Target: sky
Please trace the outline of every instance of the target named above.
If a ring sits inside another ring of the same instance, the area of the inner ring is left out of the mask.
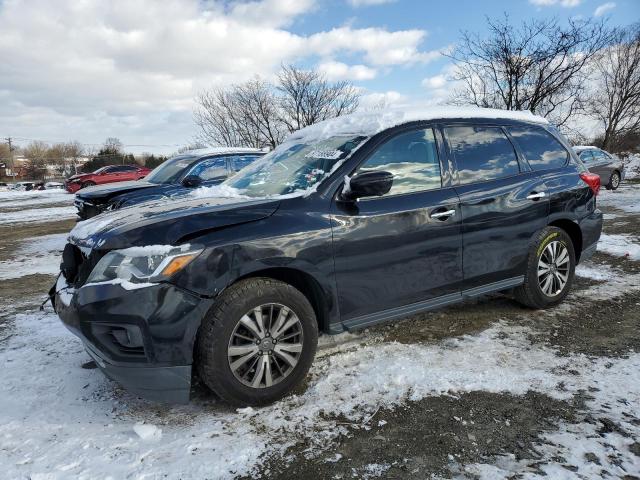
[[[441,54],[455,46],[462,30],[481,33],[486,32],[486,17],[502,16],[505,11],[515,23],[534,18],[606,18],[612,27],[640,20],[640,0],[536,0],[484,1],[458,0],[440,1],[378,0],[266,0],[244,1],[194,0],[0,0],[0,139],[11,136],[19,146],[33,139],[54,142],[77,140],[90,146],[100,144],[108,137],[119,137],[128,152],[170,153],[190,143],[198,132],[193,121],[194,96],[205,89],[241,82],[258,75],[272,79],[283,63],[319,69],[331,80],[349,80],[362,91],[362,108],[383,102],[387,104],[435,104],[445,101],[452,89],[450,60]]]

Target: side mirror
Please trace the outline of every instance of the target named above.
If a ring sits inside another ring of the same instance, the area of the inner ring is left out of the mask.
[[[181,182],[184,187],[191,188],[195,188],[201,185],[203,180],[199,177],[195,175],[187,175]]]
[[[393,174],[385,171],[373,171],[371,172],[366,172],[354,175],[344,187],[341,195],[342,199],[348,201],[366,197],[381,196],[389,192],[393,183]]]

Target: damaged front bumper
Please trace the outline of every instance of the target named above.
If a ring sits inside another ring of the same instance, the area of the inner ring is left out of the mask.
[[[83,341],[87,351],[105,375],[119,383],[133,393],[150,400],[184,404],[189,400],[194,343],[197,330],[204,315],[211,305],[212,300],[198,296],[168,283],[160,283],[138,289],[128,290],[117,284],[88,284],[76,290],[70,289],[61,277],[50,293],[56,312],[66,327]]]

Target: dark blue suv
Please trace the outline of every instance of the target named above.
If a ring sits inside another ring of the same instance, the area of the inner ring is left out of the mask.
[[[281,146],[218,186],[202,189],[184,199],[121,209],[77,224],[63,253],[62,272],[51,294],[56,311],[69,329],[81,338],[102,371],[138,394],[158,400],[187,401],[193,372],[221,398],[234,405],[260,405],[282,398],[304,378],[314,358],[319,331],[332,334],[394,320],[495,291],[510,291],[522,304],[535,309],[552,307],[563,300],[572,286],[575,265],[594,253],[602,228],[602,215],[595,205],[601,181],[584,167],[561,134],[545,120],[527,113],[455,108],[417,111],[391,110],[352,115],[329,120],[294,133]]]
[[[262,150],[248,148],[215,147],[189,151],[169,159],[157,167],[143,179],[84,188],[76,193],[75,203],[80,219],[90,218],[103,212],[150,201],[173,198],[188,194],[193,188],[218,184],[248,165],[264,154]]]

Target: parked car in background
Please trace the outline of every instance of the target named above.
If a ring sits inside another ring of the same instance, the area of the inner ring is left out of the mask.
[[[602,228],[602,212],[595,207],[601,177],[587,171],[563,136],[543,118],[527,113],[475,108],[440,108],[411,111],[390,109],[343,116],[299,130],[262,159],[223,182],[215,195],[144,204],[138,208],[109,212],[76,225],[63,252],[61,274],[50,292],[54,308],[66,326],[81,339],[98,366],[109,376],[141,396],[169,401],[188,401],[193,367],[205,385],[233,405],[263,405],[284,397],[305,378],[316,351],[319,331],[335,334],[401,318],[493,292],[512,289],[516,299],[530,308],[550,308],[560,303],[571,290],[575,266],[595,252]]]
[[[81,174],[74,175],[65,181],[65,189],[71,193],[74,193],[81,189],[86,187],[110,183],[137,180],[144,178],[152,170],[145,167],[134,165],[115,165],[103,167],[91,173]]]
[[[44,185],[45,189],[49,190],[54,189],[65,189],[65,187],[64,183],[58,182],[46,182]]]
[[[262,150],[247,148],[231,148],[223,147],[190,151],[167,160],[156,168],[143,180],[134,182],[125,182],[114,185],[98,186],[84,189],[77,193],[75,203],[80,219],[86,219],[92,217],[106,210],[111,210],[168,197],[177,197],[187,193],[195,187],[217,185],[264,154]]]
[[[22,191],[30,191],[34,189],[37,183],[38,182],[32,181],[19,181],[21,182],[16,182],[9,185],[9,189],[11,190]]]
[[[616,190],[619,186],[621,182],[625,177],[625,170],[623,162],[615,156],[595,146],[575,146],[573,149],[590,172],[600,175],[602,184],[609,190]]]

